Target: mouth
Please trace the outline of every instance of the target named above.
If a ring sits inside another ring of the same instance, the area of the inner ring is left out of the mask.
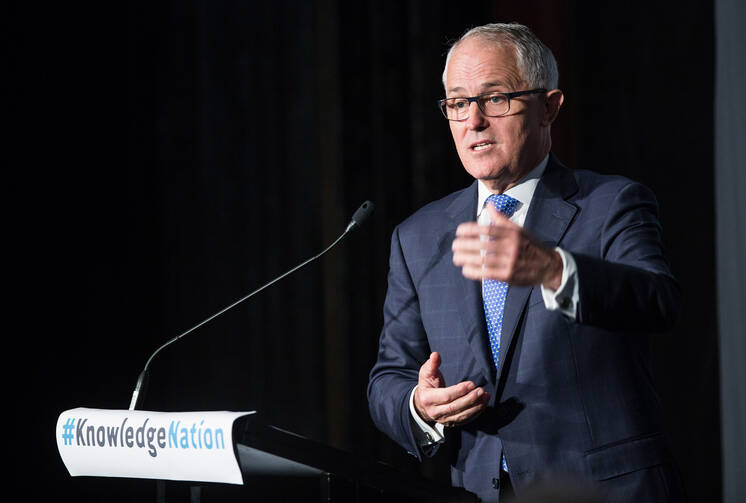
[[[473,151],[474,152],[480,152],[486,150],[490,148],[494,145],[494,142],[489,140],[482,140],[484,141],[479,141],[474,143],[469,146],[469,149]]]

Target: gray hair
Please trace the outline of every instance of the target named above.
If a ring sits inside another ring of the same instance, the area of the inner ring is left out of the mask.
[[[516,23],[495,23],[476,27],[465,32],[450,48],[448,52],[442,78],[444,88],[446,84],[446,74],[449,62],[453,52],[465,39],[476,38],[500,46],[506,43],[514,47],[518,68],[527,84],[530,88],[543,88],[550,90],[557,88],[559,75],[556,61],[550,49],[540,41],[538,37],[526,26]]]

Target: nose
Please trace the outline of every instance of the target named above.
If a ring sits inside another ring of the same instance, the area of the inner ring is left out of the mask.
[[[469,104],[469,116],[466,120],[467,125],[469,129],[476,130],[481,130],[486,128],[489,124],[487,118],[482,112],[476,101]]]

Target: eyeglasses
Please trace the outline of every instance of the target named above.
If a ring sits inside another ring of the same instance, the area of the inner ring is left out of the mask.
[[[546,89],[540,88],[536,89],[506,93],[496,92],[491,92],[485,93],[472,97],[463,97],[449,98],[438,100],[438,105],[445,118],[452,121],[463,121],[469,117],[470,105],[472,102],[476,102],[480,110],[485,116],[494,117],[505,115],[510,111],[510,99],[520,96],[547,92]]]

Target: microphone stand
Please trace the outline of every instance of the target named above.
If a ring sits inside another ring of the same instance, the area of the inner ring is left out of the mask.
[[[361,225],[370,215],[375,207],[370,201],[366,201],[357,210],[343,233],[331,244],[318,254],[308,259],[281,275],[234,302],[163,344],[154,351],[149,358],[139,376],[130,403],[129,410],[135,410],[140,406],[147,387],[149,372],[149,367],[154,358],[157,354],[168,346],[236,306],[270,286],[313,261],[321,257],[342,240],[348,233]]]

